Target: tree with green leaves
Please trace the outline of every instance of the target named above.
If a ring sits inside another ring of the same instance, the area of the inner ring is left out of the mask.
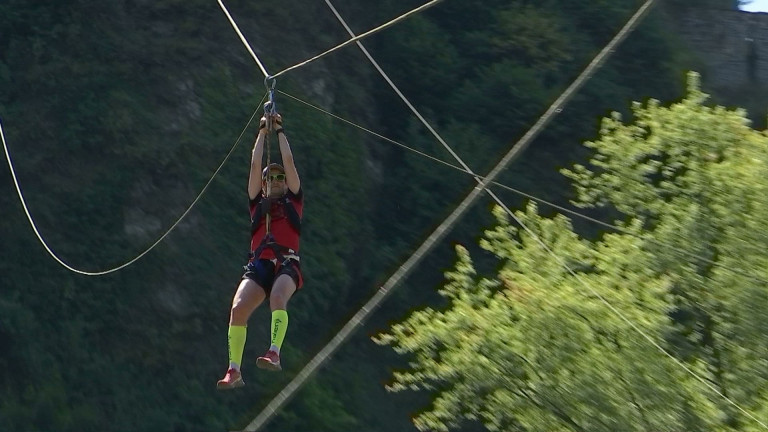
[[[766,379],[766,373],[756,365],[767,356],[768,338],[755,313],[768,307],[768,273],[766,265],[768,240],[764,232],[768,223],[767,174],[765,156],[768,152],[767,134],[751,129],[745,111],[705,106],[708,96],[700,90],[699,75],[691,73],[687,96],[680,102],[665,108],[652,99],[645,108],[638,103],[633,106],[634,124],[623,125],[617,115],[603,122],[600,140],[586,145],[596,150],[591,169],[580,166],[565,173],[576,181],[579,194],[578,204],[585,206],[610,206],[644,223],[648,240],[646,247],[655,257],[654,269],[673,276],[674,329],[667,335],[677,354],[684,360],[704,362],[713,383],[721,393],[753,412],[761,410],[765,418]],[[750,421],[728,403],[722,407],[729,413],[728,424],[737,425]]]
[[[472,420],[491,430],[547,431],[756,430],[766,413],[765,368],[760,367],[766,348],[766,331],[756,312],[766,308],[765,236],[758,231],[766,222],[765,135],[750,128],[743,111],[705,106],[706,96],[699,89],[697,75],[691,74],[687,96],[680,102],[664,108],[656,101],[634,106],[632,124],[623,124],[618,113],[603,122],[600,139],[586,144],[595,151],[589,167],[579,166],[564,173],[576,182],[581,206],[607,206],[624,214],[617,233],[606,233],[595,241],[582,240],[565,217],[544,218],[531,206],[513,215],[524,229],[513,226],[509,214],[496,208],[497,227],[487,231],[480,245],[500,259],[497,273],[487,276],[477,275],[467,250],[459,246],[457,263],[440,292],[449,300],[445,310],[429,308],[416,312],[375,340],[411,357],[411,369],[395,372],[390,390],[425,389],[435,393],[434,403],[413,420],[420,430],[450,430]]]

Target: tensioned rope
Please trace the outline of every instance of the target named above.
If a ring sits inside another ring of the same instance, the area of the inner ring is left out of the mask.
[[[264,425],[277,411],[351,334],[356,328],[389,294],[392,290],[434,246],[457,221],[487,186],[513,160],[524,150],[556,113],[560,112],[565,104],[570,101],[571,97],[591,77],[594,72],[637,25],[656,0],[647,0],[636,12],[613,39],[604,47],[577,78],[555,101],[524,136],[520,139],[482,181],[436,229],[408,259],[334,337],[261,412],[244,430],[255,431]]]
[[[418,13],[431,7],[442,1],[443,0],[433,0],[425,4],[406,13],[401,15],[394,19],[373,29],[352,38],[328,50],[309,59],[289,67],[275,74],[274,77],[281,75],[291,70],[301,67],[322,57],[350,44],[358,41],[382,30],[396,23],[405,19],[414,14]]]
[[[250,45],[227,9],[222,0],[217,0],[221,8],[227,17],[230,23],[250,54],[262,72],[265,77],[269,76],[268,72],[254,52]]]
[[[617,225],[611,224],[571,209],[551,202],[536,196],[496,181],[491,181],[490,185],[496,186],[537,202],[579,218],[625,234],[641,238],[657,245],[666,247],[686,257],[721,268],[725,270],[764,284],[768,284],[768,279],[762,278],[738,269],[733,268],[708,258],[685,250],[673,244],[652,238],[642,236],[626,228]],[[430,160],[466,174],[485,179],[483,176],[467,171],[463,168],[411,147],[362,126],[290,94],[280,91],[283,95],[305,105],[381,139]]]
[[[374,59],[360,41],[356,41],[357,45],[379,73],[412,112],[453,157],[462,166],[464,171],[474,176],[477,183],[482,185],[482,179],[476,175],[455,151],[446,142],[425,119],[419,111],[415,108]],[[329,0],[325,0],[325,2],[346,30],[351,37],[355,38],[356,36]],[[489,189],[484,190],[497,202],[501,204],[500,199]]]
[[[258,108],[252,115],[248,121],[228,153],[194,200],[182,214],[170,227],[167,231],[163,234],[151,245],[145,250],[132,259],[116,267],[101,271],[86,271],[75,268],[68,264],[59,257],[54,252],[41,235],[32,217],[21,189],[13,164],[2,127],[2,120],[0,120],[0,137],[15,187],[24,211],[31,226],[39,241],[51,257],[57,262],[65,268],[75,273],[87,276],[100,276],[115,272],[124,268],[134,263],[147,254],[166,238],[186,216],[197,203],[203,195],[233,153],[246,131],[258,111]]]
[[[266,78],[275,78],[290,71],[304,66],[314,61],[346,46],[387,28],[413,15],[429,8],[443,0],[433,0],[399,16],[383,24],[364,33],[350,39],[306,60],[284,69],[272,75],[270,75],[254,53],[252,49],[224,4],[222,0],[217,0],[221,8],[227,16],[232,26],[251,55],[257,63],[262,72]]]

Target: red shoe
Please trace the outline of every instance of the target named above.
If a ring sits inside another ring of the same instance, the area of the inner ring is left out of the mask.
[[[233,368],[229,368],[226,373],[225,377],[217,382],[217,390],[225,390],[232,389],[244,386],[245,384],[243,380],[239,371]]]
[[[259,368],[274,371],[281,371],[280,359],[279,354],[273,350],[269,350],[265,355],[257,359],[257,365]]]

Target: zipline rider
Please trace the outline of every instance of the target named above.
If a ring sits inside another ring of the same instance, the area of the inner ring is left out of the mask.
[[[265,107],[265,115],[261,119],[259,132],[253,149],[248,187],[251,221],[251,251],[248,263],[232,303],[228,330],[229,366],[225,376],[217,384],[217,389],[230,389],[243,386],[241,367],[246,337],[247,321],[254,310],[268,297],[271,310],[271,344],[266,354],[257,359],[257,367],[269,370],[281,370],[280,359],[280,349],[284,340],[288,323],[287,304],[294,293],[302,287],[303,281],[300,267],[299,250],[300,226],[303,209],[303,192],[289,143],[285,135],[280,114]],[[268,136],[272,129],[277,135],[283,165],[269,162]],[[265,142],[267,143],[267,165],[262,171],[262,164]]]

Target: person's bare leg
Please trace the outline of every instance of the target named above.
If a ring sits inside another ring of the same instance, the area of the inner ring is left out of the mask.
[[[224,379],[220,380],[217,385],[218,388],[223,389],[235,388],[244,385],[240,372],[247,331],[247,322],[250,316],[253,312],[264,300],[266,296],[262,287],[252,280],[248,279],[243,279],[240,284],[233,299],[230,315],[228,334],[229,362],[229,368]]]

